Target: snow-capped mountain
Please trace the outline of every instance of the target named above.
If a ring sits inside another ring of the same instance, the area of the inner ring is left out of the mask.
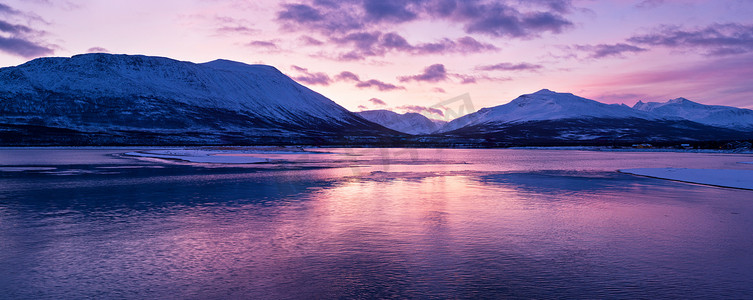
[[[441,126],[444,125],[444,121],[430,119],[423,115],[418,113],[407,113],[401,114],[387,110],[371,110],[369,111],[365,111],[357,112],[358,115],[370,121],[381,125],[387,128],[413,135],[430,134],[438,131]]]
[[[753,133],[736,128],[721,128],[714,124],[708,124],[686,119],[685,115],[677,115],[672,113],[660,114],[647,109],[634,109],[626,105],[606,104],[580,97],[567,93],[558,93],[548,90],[542,90],[532,94],[523,95],[506,104],[490,108],[485,108],[452,121],[440,130],[450,136],[480,138],[487,140],[528,143],[546,143],[550,141],[599,141],[604,142],[696,140],[720,140],[752,137]]]
[[[3,139],[7,143],[55,143],[61,138],[70,143],[99,144],[103,143],[196,144],[275,142],[294,142],[300,138],[308,140],[318,137],[394,134],[389,130],[365,120],[323,96],[297,83],[271,66],[246,64],[224,60],[198,64],[158,57],[100,54],[87,54],[64,58],[39,58],[19,66],[0,69],[0,123],[3,127]]]
[[[634,110],[627,106],[615,104],[606,104],[567,93],[559,93],[544,89],[532,94],[522,95],[506,104],[489,108],[484,108],[475,113],[464,116],[449,122],[441,131],[452,131],[467,126],[473,126],[483,124],[520,123],[532,121],[554,120],[576,118],[611,118],[616,119],[633,118],[654,119],[647,113]]]
[[[655,102],[651,102],[645,103],[640,101],[633,106],[634,109],[647,112],[658,118],[670,119],[675,118],[680,118],[708,125],[739,130],[753,130],[753,110],[725,106],[711,105],[704,105],[682,98],[676,98],[663,103]]]

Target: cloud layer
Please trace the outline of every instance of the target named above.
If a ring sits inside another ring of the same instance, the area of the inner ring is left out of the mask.
[[[668,25],[662,26],[650,33],[633,36],[627,40],[637,44],[651,46],[659,46],[677,49],[695,49],[700,50],[711,56],[720,56],[734,54],[740,54],[753,52],[753,24],[728,23],[722,24],[715,23],[707,26],[690,29],[686,29],[680,26],[676,26]]]
[[[381,56],[391,52],[400,52],[414,55],[458,53],[463,54],[479,53],[500,50],[495,44],[479,41],[476,37],[466,36],[418,43],[409,41],[401,34],[383,29],[421,20],[440,20],[460,27],[468,34],[478,34],[492,38],[517,39],[531,39],[546,33],[558,34],[574,25],[566,16],[573,8],[570,0],[507,1],[475,0],[350,0],[343,1],[321,0],[307,0],[300,2],[282,4],[276,16],[277,20],[285,30],[303,32],[307,34],[306,42],[320,41],[309,36],[312,31],[326,37],[332,43],[351,49],[333,57],[342,60],[359,60],[372,56]]]
[[[0,47],[0,51],[10,54],[27,58],[32,58],[47,55],[52,55],[54,51],[50,45],[45,45],[37,39],[46,33],[44,31],[36,30],[27,26],[9,20],[12,19],[23,19],[27,23],[38,20],[38,18],[15,9],[5,4],[0,3],[0,17],[4,18],[0,20]]]
[[[286,28],[293,30],[315,30],[328,35],[337,34],[345,34],[355,31],[364,31],[381,25],[405,23],[422,19],[440,19],[460,26],[468,33],[480,33],[494,37],[529,38],[546,32],[560,33],[574,24],[564,16],[573,8],[570,0],[504,1],[474,0],[446,0],[436,1],[414,0],[348,0],[344,1],[322,0],[311,0],[302,2],[283,4],[281,9],[277,14],[277,19],[281,21]]]

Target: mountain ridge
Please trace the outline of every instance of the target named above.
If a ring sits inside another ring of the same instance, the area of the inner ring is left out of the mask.
[[[621,104],[607,104],[568,93],[559,93],[546,89],[520,96],[505,104],[483,109],[456,119],[440,127],[438,122],[416,113],[399,114],[386,110],[354,113],[291,79],[273,66],[253,65],[221,59],[199,64],[167,58],[138,55],[84,54],[66,58],[39,58],[15,67],[0,68],[0,145],[193,145],[234,144],[417,145],[433,140],[446,144],[465,144],[483,141],[524,144],[528,142],[544,143],[548,141],[599,142],[673,140],[716,140],[750,138],[753,134],[753,111],[734,107],[705,105],[681,97],[665,102],[639,102],[632,107]]]
[[[448,136],[471,138],[496,142],[524,143],[529,142],[544,143],[548,141],[561,142],[599,142],[604,143],[677,140],[682,141],[745,139],[753,137],[753,132],[745,124],[732,126],[721,126],[704,119],[690,120],[677,115],[658,113],[652,110],[645,111],[640,109],[646,104],[638,105],[634,108],[617,104],[607,104],[566,93],[559,93],[544,89],[535,93],[522,95],[506,104],[482,109],[454,120],[442,128],[441,132]],[[696,109],[714,109],[682,98],[684,99],[669,101],[665,105],[675,105],[692,106]],[[664,105],[652,104],[651,107]],[[745,109],[737,109],[739,113]]]
[[[753,110],[728,106],[716,105],[707,105],[695,102],[682,97],[669,100],[665,102],[645,102],[639,101],[632,107],[634,109],[651,113],[658,117],[665,118],[677,117],[704,124],[732,129],[745,130],[753,130]]]
[[[0,124],[5,124],[1,140],[5,144],[22,144],[29,143],[58,144],[59,135],[44,136],[46,127],[51,132],[68,130],[75,133],[77,143],[106,144],[129,144],[160,143],[160,136],[169,144],[218,144],[280,142],[329,142],[348,136],[360,136],[370,140],[377,136],[398,134],[362,118],[323,96],[294,81],[273,67],[220,60],[199,64],[160,57],[101,54],[85,54],[66,58],[39,58],[18,66],[0,69]]]
[[[408,113],[401,114],[388,110],[368,110],[355,113],[370,121],[400,132],[407,133],[413,135],[430,134],[438,131],[443,124],[443,121],[433,120],[419,113],[408,112]]]

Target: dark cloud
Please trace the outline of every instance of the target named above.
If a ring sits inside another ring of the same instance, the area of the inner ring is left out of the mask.
[[[261,48],[265,48],[270,50],[274,50],[279,49],[279,48],[275,41],[269,41],[255,40],[257,41],[252,41],[247,44],[249,46]]]
[[[356,51],[352,51],[345,53],[341,54],[335,58],[336,60],[341,61],[352,61],[365,59],[365,56],[364,56]]]
[[[444,117],[444,112],[441,110],[437,108],[421,106],[413,105],[403,105],[405,106],[400,106],[395,108],[398,109],[404,110],[409,112],[420,113],[434,114],[437,115]]]
[[[491,44],[479,42],[479,41],[469,36],[458,38],[456,45],[464,52],[482,52],[488,50],[497,50],[500,49]]]
[[[637,8],[646,9],[655,8],[661,5],[666,1],[662,0],[644,0],[639,2],[639,3],[635,5]]]
[[[397,0],[363,0],[363,8],[368,19],[375,22],[379,22],[384,21],[389,22],[400,23],[413,20],[417,18],[417,13],[412,10],[409,6],[412,4],[411,1]]]
[[[519,64],[508,63],[504,63],[500,63],[492,65],[484,65],[476,67],[476,70],[487,71],[535,71],[544,67],[536,64],[524,63],[517,63]]]
[[[359,105],[358,108],[359,109],[363,111],[363,110],[367,110],[368,108],[368,107],[363,105]]]
[[[21,38],[13,38],[15,37],[8,38],[4,37],[0,37],[0,51],[15,55],[21,56],[27,58],[40,57],[38,56],[51,55],[54,51],[50,48],[46,47],[32,41]]]
[[[525,3],[543,6],[560,13],[566,13],[570,12],[573,8],[572,1],[570,0],[518,0],[522,3]]]
[[[446,38],[434,43],[425,43],[410,47],[406,50],[415,54],[432,54],[436,53],[440,54],[445,53],[475,53],[498,50],[499,48],[491,44],[481,42],[471,37],[467,36],[458,39],[454,41]]]
[[[322,21],[324,17],[318,10],[308,5],[300,4],[283,4],[283,10],[278,13],[277,17],[281,20],[289,20],[293,21],[297,23],[306,24]]]
[[[483,74],[473,74],[471,75],[467,74],[449,73],[443,64],[435,64],[425,68],[423,73],[415,75],[398,77],[401,82],[417,81],[432,82],[436,82],[445,81],[454,78],[459,80],[461,84],[469,84],[476,83],[481,80],[490,81],[507,81],[512,80],[509,78],[493,77]]]
[[[626,53],[635,53],[647,51],[647,49],[642,48],[632,45],[623,43],[614,44],[582,45],[576,45],[575,49],[579,51],[588,53],[588,57],[597,59],[601,58],[610,57],[622,57]]]
[[[0,38],[0,51],[13,55],[30,58],[54,54],[53,45],[46,45],[36,39],[41,36],[45,35],[45,31],[36,30],[26,25],[16,24],[4,20],[0,20],[0,30],[3,34]],[[0,13],[4,15],[13,16],[17,18],[26,19],[27,22],[36,21],[44,21],[37,17],[19,11],[5,4],[0,4]]]
[[[284,27],[293,30],[314,30],[326,35],[345,34],[355,31],[362,31],[424,19],[440,19],[461,25],[467,33],[480,33],[496,37],[533,38],[545,32],[558,33],[574,25],[563,16],[573,8],[570,0],[503,1],[495,0],[356,0],[340,1],[318,0],[305,0],[300,3],[282,5],[277,17]]]
[[[111,52],[107,49],[102,47],[92,47],[87,50],[87,53],[109,53]]]
[[[377,90],[384,91],[388,91],[398,89],[405,89],[405,88],[401,86],[397,86],[393,84],[387,83],[374,79],[370,79],[370,80],[358,82],[355,87],[364,88],[375,87],[379,89]]]
[[[448,74],[443,64],[435,64],[425,68],[423,73],[416,75],[399,77],[400,82],[416,81],[435,82],[444,81],[448,79]]]
[[[396,33],[393,32],[382,35],[380,42],[380,46],[384,47],[386,49],[393,49],[405,51],[409,51],[415,47],[410,45],[405,38]]]
[[[442,88],[436,87],[432,89],[433,92],[442,93],[446,93],[446,91]]]
[[[324,44],[325,43],[317,39],[313,38],[309,36],[302,36],[298,39],[305,45],[310,46],[319,46]]]
[[[497,47],[491,44],[481,42],[471,37],[462,37],[456,40],[444,39],[431,43],[422,43],[414,45],[410,44],[405,38],[394,32],[384,33],[377,31],[372,32],[355,32],[339,37],[335,37],[330,40],[334,43],[340,45],[350,46],[353,50],[339,56],[339,60],[359,60],[371,56],[382,56],[389,52],[401,52],[415,55],[430,54],[460,53],[463,54],[475,53],[498,50]]]
[[[24,34],[32,32],[32,29],[24,25],[12,24],[2,20],[0,20],[0,31],[5,32],[11,34]]]
[[[308,32],[314,30],[327,35],[334,33],[344,33],[355,30],[360,30],[364,29],[364,24],[361,20],[363,16],[358,16],[341,10],[341,6],[349,4],[345,3],[330,1],[314,0],[308,2],[312,5],[297,3],[299,4],[283,4],[281,9],[277,14],[277,20],[282,23],[283,27],[289,30],[298,30]]]
[[[375,105],[382,106],[386,106],[387,104],[383,100],[376,98],[372,98],[367,101],[369,101],[373,104]]]
[[[335,80],[340,81],[345,81],[356,82],[356,87],[361,88],[366,88],[375,87],[381,91],[389,91],[399,89],[405,89],[405,87],[399,86],[381,81],[380,80],[372,79],[362,81],[358,75],[352,72],[344,71],[335,76]]]
[[[513,80],[508,77],[494,77],[483,74],[449,74],[453,77],[459,79],[461,84],[471,84],[476,83],[479,81],[494,81],[496,82]]]
[[[258,30],[252,28],[247,26],[241,25],[222,25],[215,29],[215,31],[219,34],[226,34],[230,33],[235,34],[253,34],[258,32]]]
[[[327,86],[331,84],[332,80],[326,73],[318,72],[312,73],[306,68],[300,67],[294,65],[290,67],[302,75],[291,77],[294,80],[305,84],[316,85],[323,85]]]
[[[441,8],[450,20],[463,24],[467,33],[479,33],[497,37],[528,38],[536,37],[545,32],[559,33],[573,26],[572,22],[564,18],[562,13],[568,11],[569,5],[562,1],[544,1],[522,2],[523,5],[513,5],[508,1],[449,1],[456,3]]]
[[[476,83],[478,82],[478,78],[474,76],[470,75],[460,74],[454,74],[454,77],[460,79],[460,83],[463,84],[471,84]]]
[[[384,47],[374,47],[380,42],[381,32],[354,32],[341,37],[332,38],[331,41],[340,45],[350,45],[360,52],[362,56],[368,56],[383,55],[385,50]]]
[[[726,23],[724,24],[714,24],[704,27],[700,27],[688,30],[677,26],[664,26],[659,28],[652,33],[634,36],[628,39],[629,42],[645,45],[654,46],[661,46],[670,48],[683,50],[692,49],[698,49],[711,56],[718,56],[747,53],[753,52],[753,24]]]
[[[14,9],[6,4],[0,3],[0,13],[13,15],[16,14],[20,14],[20,11]]]
[[[361,81],[359,76],[351,72],[347,71],[344,71],[339,74],[335,76],[335,79],[341,81],[354,81],[359,82]]]

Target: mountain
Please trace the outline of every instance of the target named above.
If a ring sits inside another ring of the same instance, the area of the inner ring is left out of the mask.
[[[198,64],[157,57],[134,55],[87,54],[64,58],[39,58],[18,66],[0,69],[0,142],[5,145],[68,144],[228,144],[341,142],[397,134],[392,131],[364,119],[317,93],[297,83],[271,66],[246,64],[224,60]]]
[[[633,106],[633,109],[650,113],[656,117],[668,119],[675,118],[680,118],[708,125],[733,129],[742,130],[753,131],[753,110],[725,106],[711,105],[704,105],[682,98],[676,98],[663,103],[655,102],[651,102],[645,103],[640,101]]]
[[[635,118],[654,119],[648,113],[637,111],[625,105],[611,104],[605,104],[568,93],[557,93],[544,88],[536,93],[523,95],[506,104],[490,108],[483,108],[475,113],[463,116],[448,123],[442,130],[447,131],[455,130],[463,127],[484,124],[508,124],[538,121],[577,118],[607,118],[614,119]]]
[[[704,141],[749,138],[753,137],[753,133],[740,129],[723,128],[690,120],[670,114],[663,115],[650,111],[632,108],[625,105],[607,104],[565,93],[559,93],[548,90],[542,90],[532,94],[523,95],[506,104],[490,108],[485,108],[452,121],[441,129],[447,137],[472,139],[477,142],[490,143],[534,144],[591,143],[612,143],[682,141]]]
[[[423,115],[418,113],[408,113],[400,114],[387,110],[371,110],[367,111],[357,112],[358,115],[370,121],[381,125],[387,128],[413,135],[430,134],[438,131],[445,122],[443,121],[429,119]]]

